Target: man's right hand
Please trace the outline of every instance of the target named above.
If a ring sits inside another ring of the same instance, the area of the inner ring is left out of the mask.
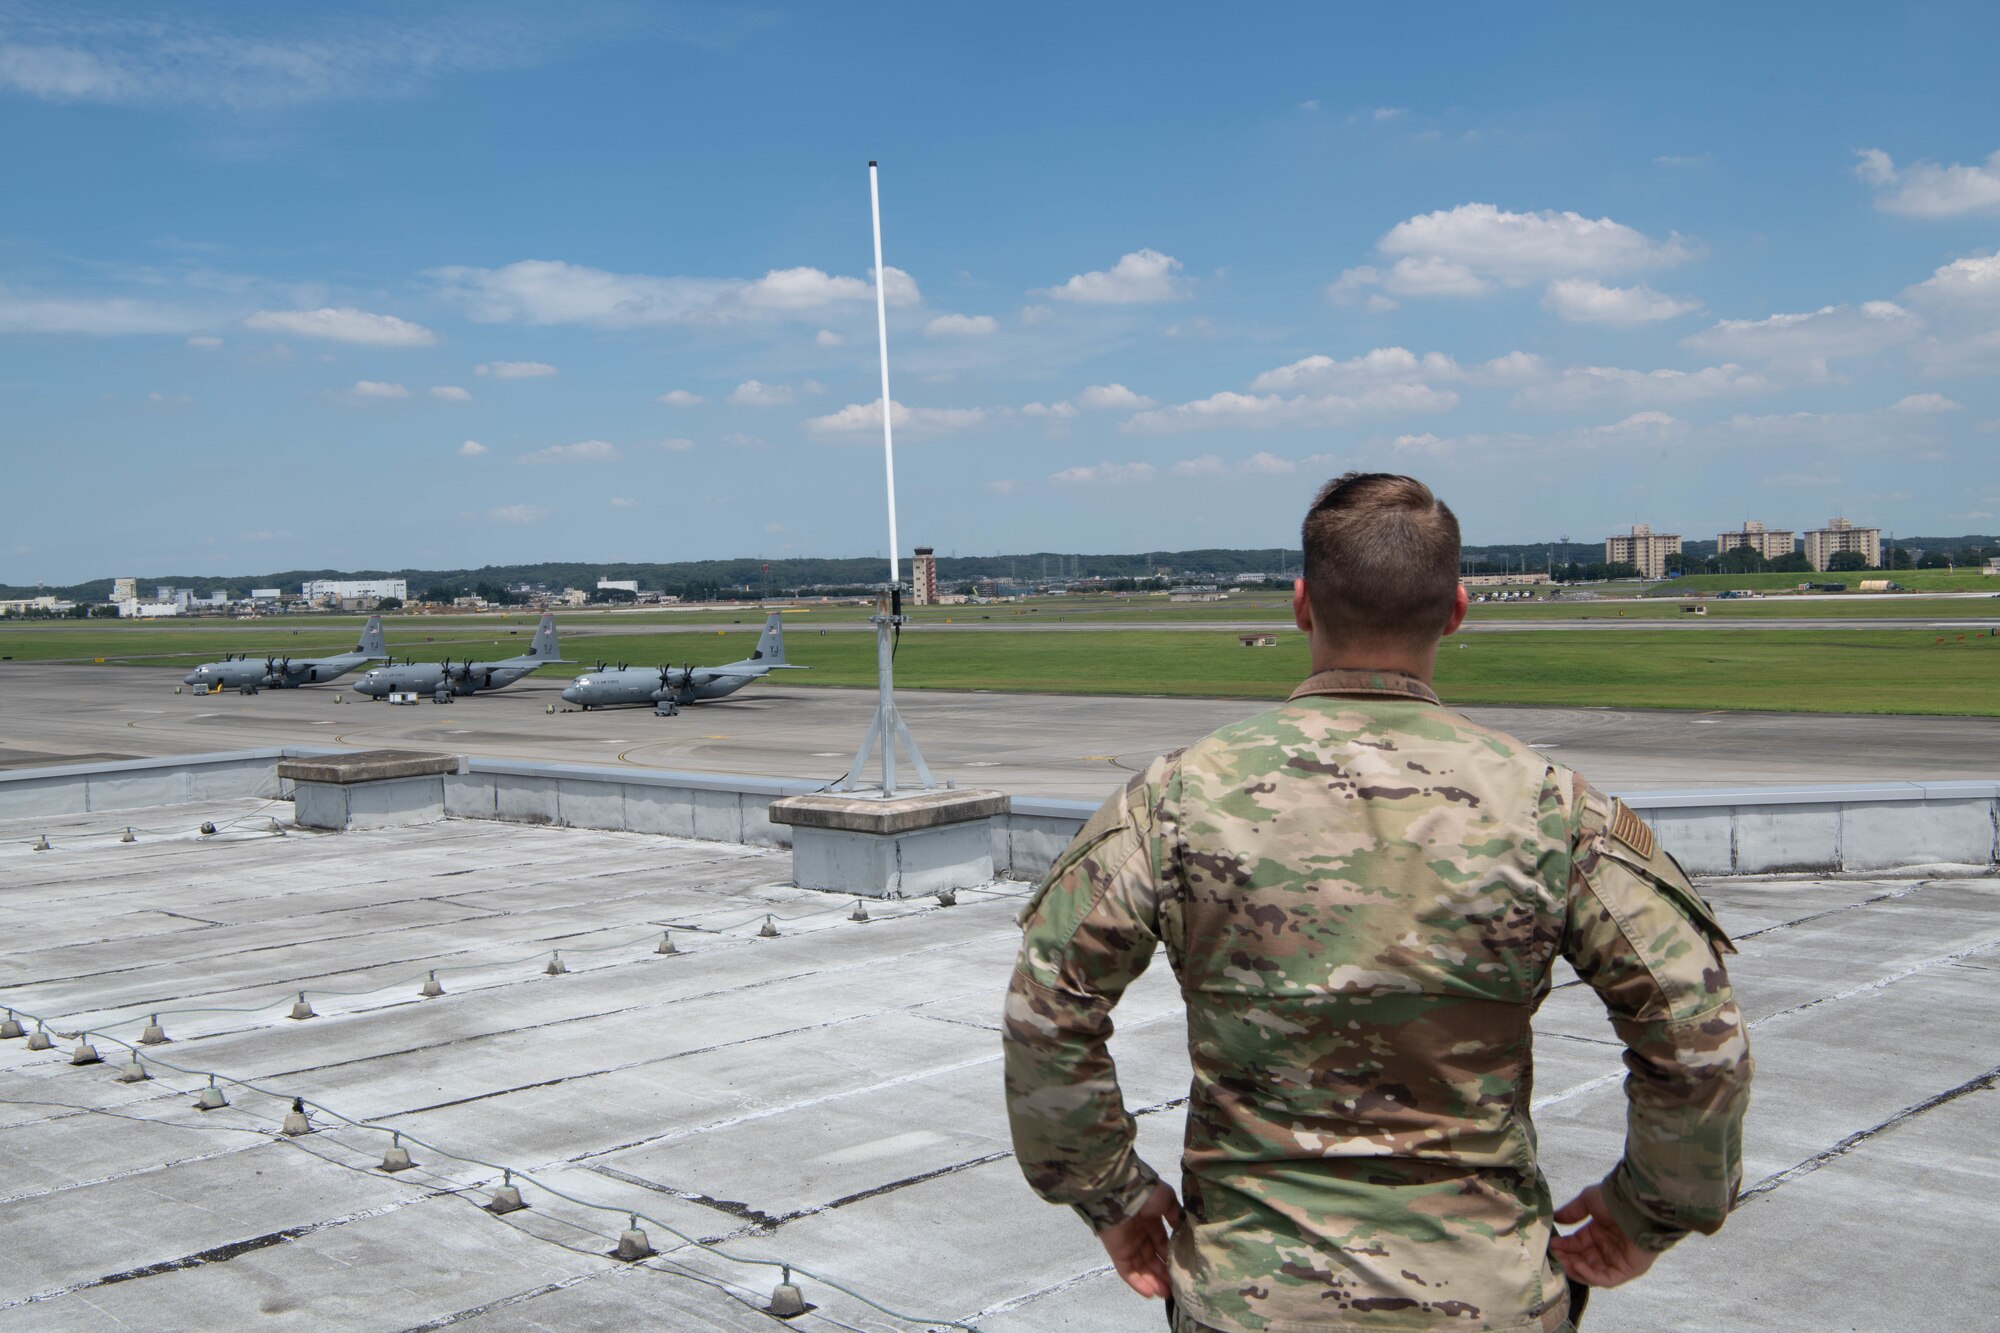
[[[1607,1209],[1600,1186],[1592,1185],[1555,1212],[1554,1219],[1561,1224],[1586,1223],[1575,1232],[1554,1237],[1550,1246],[1567,1274],[1592,1287],[1614,1287],[1646,1273],[1658,1255],[1642,1248],[1625,1235]]]
[[[1182,1213],[1175,1191],[1163,1182],[1156,1185],[1140,1209],[1128,1220],[1097,1232],[1119,1275],[1135,1292],[1148,1299],[1162,1299],[1170,1294],[1168,1245],[1171,1231],[1180,1225]]]

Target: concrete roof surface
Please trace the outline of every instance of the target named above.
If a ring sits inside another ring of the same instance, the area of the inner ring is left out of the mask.
[[[658,837],[467,821],[349,834],[272,833],[288,805],[242,801],[0,825],[0,1000],[46,1016],[61,1033],[107,1029],[132,1041],[155,1010],[172,1042],[144,1048],[151,1081],[116,1082],[126,1049],[98,1036],[103,1065],[72,1066],[68,1036],[47,1052],[0,1041],[0,1328],[773,1329],[761,1307],[779,1274],[679,1244],[667,1226],[740,1257],[792,1264],[811,1311],[795,1328],[911,1329],[952,1318],[994,1333],[1156,1330],[1161,1313],[1126,1292],[1081,1224],[1030,1195],[1010,1154],[1000,1087],[998,1019],[1024,886],[1002,882],[941,908],[931,899],[869,904],[865,924],[846,919],[852,902],[789,888],[786,853]],[[2000,880],[1715,881],[1705,886],[1743,951],[1732,967],[1759,1064],[1747,1136],[1746,1201],[1719,1237],[1686,1241],[1639,1283],[1595,1296],[1586,1329],[1968,1328],[1989,1317],[2000,1288],[2000,1157]],[[1557,988],[1537,1020],[1537,1126],[1559,1200],[1608,1169],[1623,1137],[1619,1047],[1587,987]],[[1128,992],[1113,1045],[1147,1158],[1173,1178],[1188,1074],[1178,995],[1163,964]],[[405,1131],[414,1169],[382,1173],[386,1135],[343,1124],[334,1114]],[[661,1253],[636,1264],[611,1258],[630,1211]],[[481,1208],[513,1168],[528,1208],[498,1217]],[[280,1133],[291,1095],[311,1100],[309,1135]],[[204,1075],[223,1073],[226,1108],[195,1110]],[[287,1017],[302,988],[317,1017]],[[652,952],[666,927],[682,953]],[[445,994],[419,998],[434,968]]]

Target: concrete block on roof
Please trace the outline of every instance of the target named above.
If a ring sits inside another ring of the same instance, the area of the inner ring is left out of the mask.
[[[933,789],[890,798],[827,792],[784,797],[769,804],[770,823],[791,828],[795,882],[802,887],[885,898],[914,896],[986,883],[994,878],[993,831],[1011,807],[1007,794],[983,789]]]
[[[333,789],[343,794],[347,807],[346,828],[379,828],[435,822],[445,817],[443,775],[424,776],[356,784]],[[306,790],[316,784],[300,783],[300,790]]]
[[[1735,810],[1735,874],[1751,874],[1832,872],[1840,869],[1840,806],[1832,804],[1742,807]]]
[[[1689,875],[1716,875],[1732,873],[1734,868],[1734,840],[1732,811],[1726,807],[1648,811],[1646,818],[1664,848],[1677,858]]]
[[[459,772],[463,770],[464,762],[459,756],[385,749],[377,749],[343,754],[287,759],[279,762],[278,776],[300,782],[316,782],[342,785]]]
[[[1996,861],[1995,801],[1969,799],[1936,801],[1848,804],[1841,812],[1842,869],[1851,872],[1875,871],[1910,865],[1940,863],[1990,865]]]

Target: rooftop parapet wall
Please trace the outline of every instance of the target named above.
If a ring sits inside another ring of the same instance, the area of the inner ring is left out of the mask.
[[[2000,866],[2000,780],[1710,789],[1621,793],[1693,875],[1713,876],[1786,873],[1867,874],[1931,865]],[[470,759],[426,778],[440,787],[436,810],[426,809],[423,818],[467,818],[656,834],[775,847],[791,846],[791,829],[768,818],[772,800],[822,790],[818,781],[527,762]],[[19,819],[240,797],[290,797],[294,784],[278,775],[280,762],[352,752],[287,748],[0,772],[0,819]],[[1092,803],[1015,797],[1009,811],[990,820],[995,871],[1021,880],[1040,878],[1094,809]]]

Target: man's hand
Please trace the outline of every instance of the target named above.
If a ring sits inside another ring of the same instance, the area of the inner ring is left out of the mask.
[[[1550,1246],[1568,1275],[1591,1287],[1614,1287],[1647,1273],[1657,1255],[1641,1248],[1624,1234],[1606,1207],[1600,1186],[1592,1185],[1555,1212],[1555,1221],[1562,1224],[1585,1223],[1578,1231],[1554,1237]]]
[[[1169,1295],[1168,1242],[1172,1230],[1179,1226],[1183,1213],[1174,1190],[1164,1182],[1157,1184],[1137,1213],[1128,1219],[1097,1233],[1121,1278],[1136,1292],[1147,1299],[1161,1299]]]

